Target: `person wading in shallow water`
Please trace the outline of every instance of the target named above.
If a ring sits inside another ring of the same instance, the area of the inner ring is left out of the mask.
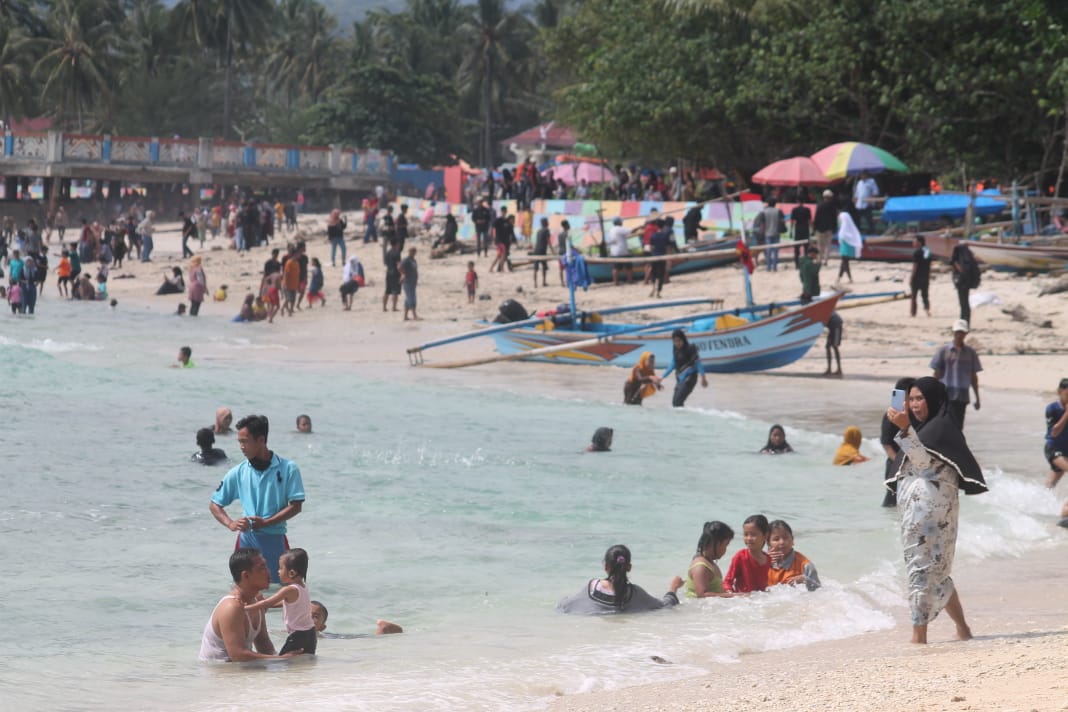
[[[688,341],[684,332],[680,329],[676,329],[672,334],[673,348],[673,359],[664,373],[661,380],[665,380],[672,372],[676,372],[677,379],[672,402],[673,407],[682,407],[694,388],[699,378],[703,388],[707,387],[707,381],[697,347]]]
[[[271,568],[271,582],[279,583],[277,564],[279,556],[289,548],[286,521],[301,513],[305,495],[300,470],[296,464],[279,456],[267,447],[268,419],[261,415],[249,415],[236,423],[238,445],[247,460],[228,471],[211,498],[210,511],[218,522],[238,534],[238,546],[255,548],[262,552]],[[234,521],[224,509],[236,499],[241,500],[244,516]]]

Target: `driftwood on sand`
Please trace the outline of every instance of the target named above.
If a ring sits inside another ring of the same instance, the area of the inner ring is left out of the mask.
[[[1010,307],[1004,308],[1000,311],[1005,314],[1011,316],[1014,321],[1030,323],[1042,328],[1053,328],[1052,320],[1043,318],[1033,314],[1022,305],[1017,304]]]
[[[1061,293],[1068,291],[1068,275],[1059,277],[1056,281],[1043,287],[1039,292],[1040,297],[1045,295]]]

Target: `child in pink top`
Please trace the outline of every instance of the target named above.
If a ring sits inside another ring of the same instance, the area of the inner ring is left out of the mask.
[[[737,552],[733,558],[723,583],[725,591],[737,593],[748,593],[754,591],[763,591],[767,589],[770,561],[764,549],[769,533],[769,524],[766,516],[757,514],[751,516],[743,522],[743,538],[746,548]]]
[[[282,554],[279,559],[279,578],[284,585],[273,596],[245,606],[245,611],[253,611],[282,606],[284,621],[289,635],[279,655],[301,651],[305,654],[315,654],[318,636],[312,613],[312,604],[305,580],[307,575],[308,557],[306,550],[298,548],[292,548]]]
[[[21,285],[17,282],[13,282],[8,289],[7,297],[11,310],[12,314],[17,314],[21,312],[22,296],[22,292]]]

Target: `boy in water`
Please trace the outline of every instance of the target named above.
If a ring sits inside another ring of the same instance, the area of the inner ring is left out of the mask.
[[[345,634],[325,633],[328,610],[320,601],[311,601],[311,616],[319,638],[348,639],[367,637],[367,634]],[[381,619],[376,622],[375,635],[395,634],[404,632],[400,625]]]
[[[304,434],[308,434],[312,433],[312,422],[310,416],[305,414],[297,415],[296,422],[296,426],[297,432]]]
[[[174,368],[192,368],[196,366],[191,359],[191,347],[187,346],[182,346],[178,353],[177,362],[171,366]]]

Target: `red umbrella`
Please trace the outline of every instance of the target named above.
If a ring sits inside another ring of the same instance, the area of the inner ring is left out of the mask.
[[[797,186],[825,186],[831,183],[817,163],[808,157],[800,156],[792,158],[781,160],[764,167],[753,176],[753,182],[759,184],[790,187]]]

